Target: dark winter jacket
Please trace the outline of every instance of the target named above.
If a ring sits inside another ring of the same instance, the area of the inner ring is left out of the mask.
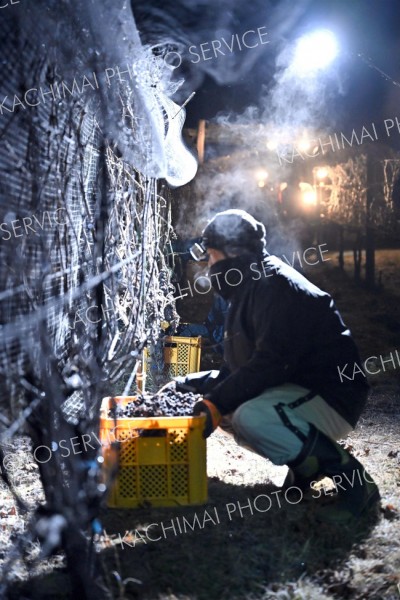
[[[360,369],[349,379],[349,373],[354,374],[353,366],[361,364],[358,352],[349,330],[344,324],[331,296],[314,285],[294,269],[274,256],[269,257],[262,263],[248,256],[225,259],[215,264],[210,270],[213,286],[229,303],[225,326],[224,357],[227,366],[214,381],[212,388],[206,395],[224,415],[231,412],[244,402],[259,395],[268,388],[286,383],[295,383],[317,392],[354,427],[366,402],[369,387]],[[340,378],[339,369],[343,370],[347,363],[346,378]]]

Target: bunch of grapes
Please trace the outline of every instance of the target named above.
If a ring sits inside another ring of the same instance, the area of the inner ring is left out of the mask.
[[[191,416],[193,409],[195,403],[203,398],[201,395],[190,392],[182,392],[171,390],[166,390],[153,395],[147,392],[138,395],[136,400],[129,402],[125,406],[117,405],[109,410],[108,417],[115,419],[141,417],[154,417],[169,416],[173,417],[184,416]]]

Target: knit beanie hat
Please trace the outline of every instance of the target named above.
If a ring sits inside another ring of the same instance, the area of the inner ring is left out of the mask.
[[[236,209],[231,209],[216,214],[205,228],[202,234],[202,243],[206,249],[211,248],[223,251],[226,255],[239,255],[247,252],[261,256],[264,254],[266,241],[266,231],[264,225],[244,210]]]

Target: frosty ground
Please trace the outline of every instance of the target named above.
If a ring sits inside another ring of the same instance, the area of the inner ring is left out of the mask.
[[[377,516],[359,520],[350,527],[336,528],[317,524],[313,515],[320,502],[332,501],[328,492],[296,504],[275,500],[286,471],[236,445],[232,439],[218,430],[208,441],[209,500],[205,506],[173,509],[104,510],[102,515],[103,535],[98,541],[103,574],[116,599],[141,597],[151,600],[222,600],[229,599],[266,600],[314,600],[339,598],[358,600],[396,600],[400,598],[400,391],[399,368],[385,371],[370,378],[372,390],[367,408],[355,431],[343,441],[380,485],[383,506]],[[400,349],[399,280],[398,268],[400,252],[389,250],[377,253],[377,268],[382,271],[383,291],[371,291],[355,286],[351,279],[350,256],[346,254],[346,271],[341,273],[334,263],[315,268],[307,275],[333,294],[342,313],[358,341],[363,359]],[[70,597],[63,556],[59,554],[50,560],[38,564],[29,576],[23,564],[16,562],[12,568],[16,581],[13,598],[66,599]],[[13,440],[14,461],[13,478],[18,491],[32,506],[43,497],[36,466],[29,456],[27,438],[20,437]],[[24,530],[25,518],[18,513],[10,493],[2,484],[0,491],[0,562],[15,542],[15,534]],[[167,534],[157,541],[151,542],[142,534],[151,523],[164,524]],[[269,510],[264,512],[266,495],[274,500]],[[31,558],[38,554],[39,545],[32,543]],[[135,530],[146,539],[131,541]],[[184,520],[193,526],[183,527]],[[121,538],[128,542],[121,546]]]

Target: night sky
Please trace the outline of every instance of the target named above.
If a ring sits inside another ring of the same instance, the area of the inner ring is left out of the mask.
[[[288,4],[281,0],[246,3],[232,1],[215,3],[207,9],[196,12],[198,4],[185,0],[179,4],[154,0],[143,2],[133,0],[133,9],[142,37],[146,40],[153,35],[152,42],[163,37],[198,44],[218,38],[217,26],[225,25],[228,31],[239,34],[250,28],[266,26],[270,41],[249,71],[233,83],[221,85],[209,74],[203,74],[203,81],[192,79],[185,62],[176,71],[176,77],[185,76],[187,83],[185,93],[196,90],[196,95],[187,106],[186,126],[196,126],[199,118],[210,120],[220,113],[240,113],[248,106],[258,106],[262,89],[273,85],[277,57],[282,49],[306,32],[325,27],[333,31],[339,40],[341,53],[334,66],[335,71],[334,82],[326,108],[327,115],[334,116],[332,126],[350,129],[400,114],[400,83],[398,88],[364,62],[369,60],[395,80],[400,81],[400,0],[322,0],[292,2]],[[218,56],[218,68],[223,71],[225,57]],[[157,13],[151,14],[151,6],[157,9]],[[359,57],[357,53],[362,53],[365,60]]]
[[[400,0],[357,0],[345,1],[337,0],[332,2],[313,2],[302,19],[292,31],[291,39],[296,39],[302,32],[325,27],[331,29],[338,36],[343,54],[339,57],[340,63],[340,74],[344,88],[343,93],[334,95],[326,111],[335,111],[335,117],[343,127],[354,127],[400,114]],[[187,125],[195,125],[198,118],[212,119],[219,111],[227,112],[231,111],[240,112],[248,105],[257,104],[256,99],[263,85],[268,84],[270,80],[271,57],[264,61],[262,56],[257,62],[254,69],[236,85],[219,86],[208,76],[193,100],[187,107]],[[393,79],[399,82],[399,88],[365,63],[357,54],[362,53],[366,60],[371,59],[372,63],[385,72]],[[271,53],[272,47],[278,44],[271,43],[266,52]]]

